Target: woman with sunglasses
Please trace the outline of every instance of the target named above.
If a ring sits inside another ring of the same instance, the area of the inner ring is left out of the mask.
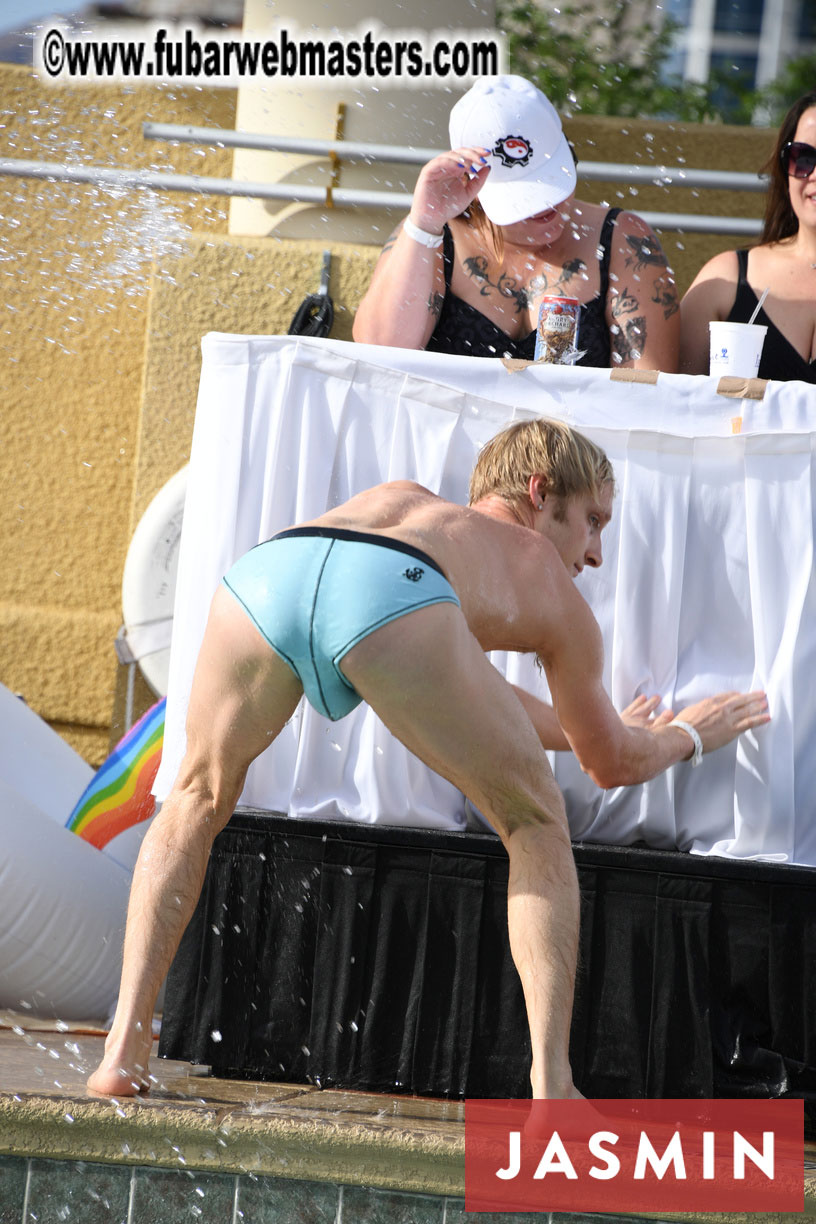
[[[764,224],[760,243],[749,250],[728,251],[715,256],[702,268],[681,303],[682,334],[681,371],[688,373],[709,373],[709,320],[748,322],[764,289],[770,291],[755,321],[768,327],[758,373],[760,378],[816,382],[816,90],[801,97],[789,110],[779,131],[774,152],[764,170],[770,177]]]

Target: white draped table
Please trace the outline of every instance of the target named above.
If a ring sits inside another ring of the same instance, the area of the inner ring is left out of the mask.
[[[546,414],[577,426],[607,450],[618,482],[613,519],[605,533],[604,566],[582,574],[577,583],[599,619],[606,646],[605,683],[619,709],[639,693],[658,693],[675,710],[718,689],[767,689],[773,723],[706,758],[697,770],[683,763],[644,786],[602,792],[581,772],[570,753],[551,754],[555,775],[566,796],[573,839],[618,844],[645,843],[700,853],[816,864],[816,588],[813,572],[816,388],[799,383],[768,383],[762,399],[726,399],[710,378],[661,375],[654,384],[619,380],[607,371],[539,365],[511,372],[498,360],[462,358],[317,339],[206,335],[177,579],[164,752],[155,792],[164,799],[179,767],[184,745],[184,721],[192,674],[212,593],[235,558],[277,530],[315,516],[378,481],[409,477],[455,501],[465,502],[470,469],[480,445],[513,419]],[[279,739],[251,768],[240,803],[292,815],[454,829],[466,823],[463,795],[405,751],[365,705],[333,724],[302,703]],[[546,682],[530,657],[503,653],[492,660],[512,680],[547,698]]]

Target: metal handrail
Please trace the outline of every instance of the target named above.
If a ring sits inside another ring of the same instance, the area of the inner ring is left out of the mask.
[[[326,156],[334,155],[347,161],[385,161],[403,164],[421,165],[439,154],[440,150],[392,146],[384,144],[288,137],[195,126],[143,122],[142,129],[144,138],[200,144],[214,144],[226,147]]]
[[[325,140],[240,132],[234,130],[145,122],[142,129],[145,138],[239,148],[336,158],[350,162],[368,162],[383,161],[400,164],[423,165],[444,150],[406,147],[339,140]],[[756,174],[659,165],[647,166],[605,162],[582,162],[580,166],[580,177],[590,180],[614,181],[660,185],[764,192],[767,187],[767,181]]]
[[[148,170],[129,169],[2,158],[0,162],[0,174],[46,180],[96,184],[109,187],[143,188],[238,197],[266,198],[331,206],[354,205],[368,207],[400,208],[407,211],[412,197],[404,193],[354,189],[335,189],[328,187],[240,181],[199,175],[187,175]]]
[[[26,178],[94,184],[114,188],[156,189],[200,194],[283,200],[332,207],[378,207],[409,211],[413,197],[408,193],[273,183],[246,182],[200,175],[186,175],[146,170],[135,170],[79,164],[70,164],[6,158],[0,160],[0,174]],[[743,235],[750,236],[760,232],[763,223],[758,219],[721,217],[690,214],[638,211],[638,215],[657,230]]]

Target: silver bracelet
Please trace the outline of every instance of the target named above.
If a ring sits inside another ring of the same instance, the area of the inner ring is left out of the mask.
[[[442,245],[443,241],[443,234],[433,234],[420,228],[413,223],[409,216],[405,220],[403,224],[403,230],[412,240],[425,247],[431,249],[435,249]]]
[[[703,757],[703,746],[701,738],[695,727],[683,720],[675,719],[668,725],[677,727],[689,735],[694,745],[694,751],[690,761],[692,767],[696,767],[700,765]]]

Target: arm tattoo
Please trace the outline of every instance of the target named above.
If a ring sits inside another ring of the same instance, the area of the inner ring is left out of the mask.
[[[615,357],[615,364],[620,364],[629,360],[637,360],[641,357],[646,344],[647,327],[645,317],[641,316],[629,320],[622,326],[615,325],[611,330],[611,339]]]
[[[673,285],[664,288],[657,286],[651,300],[661,307],[666,321],[679,311],[679,303],[677,294]]]
[[[431,316],[438,319],[440,317],[444,300],[444,294],[437,292],[432,292],[429,296],[427,304],[428,311]]]
[[[636,272],[641,271],[645,266],[668,268],[666,257],[656,238],[645,238],[626,234],[626,241],[632,249],[625,257],[626,266],[634,266]]]
[[[400,232],[399,230],[395,230],[390,236],[382,247],[381,255],[387,253],[394,245]]]
[[[639,302],[631,292],[627,286],[619,293],[614,296],[612,301],[611,312],[613,318],[618,318],[624,315],[633,313],[639,309]]]

